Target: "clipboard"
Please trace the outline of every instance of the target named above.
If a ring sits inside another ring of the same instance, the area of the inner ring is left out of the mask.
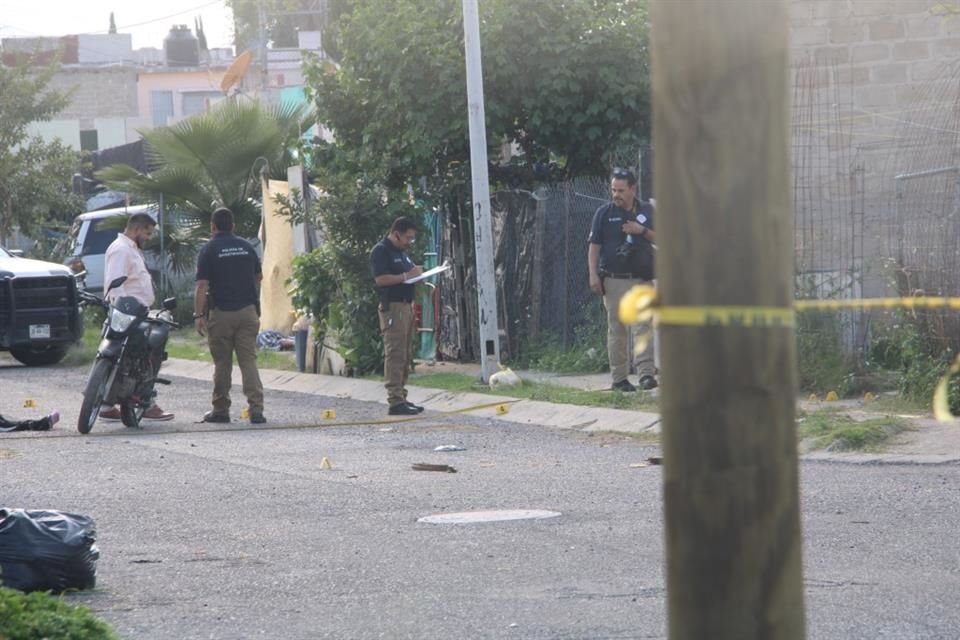
[[[416,277],[406,280],[403,284],[415,284],[435,275],[437,275],[449,269],[450,265],[448,262],[427,271]]]

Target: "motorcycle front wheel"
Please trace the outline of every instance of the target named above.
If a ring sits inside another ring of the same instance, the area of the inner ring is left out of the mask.
[[[94,363],[84,394],[77,426],[80,433],[85,434],[89,433],[98,416],[101,406],[107,390],[106,386],[113,368],[113,363],[108,360],[102,359]]]
[[[140,421],[145,411],[143,407],[138,404],[134,404],[130,402],[121,402],[120,409],[121,421],[126,427],[133,428],[138,428],[140,424]]]

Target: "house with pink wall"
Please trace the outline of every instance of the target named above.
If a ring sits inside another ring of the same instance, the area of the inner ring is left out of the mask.
[[[148,68],[140,70],[137,79],[137,98],[138,112],[136,118],[128,120],[128,125],[136,129],[148,129],[173,124],[190,116],[208,110],[210,105],[222,99],[224,95],[220,87],[228,65],[218,66],[211,65],[202,67],[170,67]]]

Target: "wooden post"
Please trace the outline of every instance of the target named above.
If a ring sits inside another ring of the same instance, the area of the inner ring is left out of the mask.
[[[804,621],[795,416],[796,355],[793,329],[771,327],[662,325],[661,329],[662,397],[669,638],[674,639],[796,640],[804,637]],[[655,184],[658,207],[657,228],[659,293],[663,306],[747,305],[790,308],[793,299],[792,222],[790,193],[787,10],[785,0],[654,0],[652,10]]]

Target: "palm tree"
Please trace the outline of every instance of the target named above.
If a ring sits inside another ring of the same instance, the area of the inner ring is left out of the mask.
[[[192,259],[199,241],[207,235],[211,213],[218,207],[225,206],[234,212],[238,236],[254,237],[260,222],[261,171],[278,179],[285,179],[286,168],[295,163],[293,152],[303,132],[314,124],[314,114],[307,105],[288,103],[266,107],[257,102],[239,102],[232,99],[220,103],[209,110],[173,125],[140,132],[146,143],[148,165],[153,169],[145,174],[128,165],[115,165],[101,170],[95,175],[110,188],[156,201],[162,193],[167,208],[175,211],[181,220],[194,221],[194,225],[170,224],[165,232],[165,249],[175,270],[182,273],[192,267]]]

